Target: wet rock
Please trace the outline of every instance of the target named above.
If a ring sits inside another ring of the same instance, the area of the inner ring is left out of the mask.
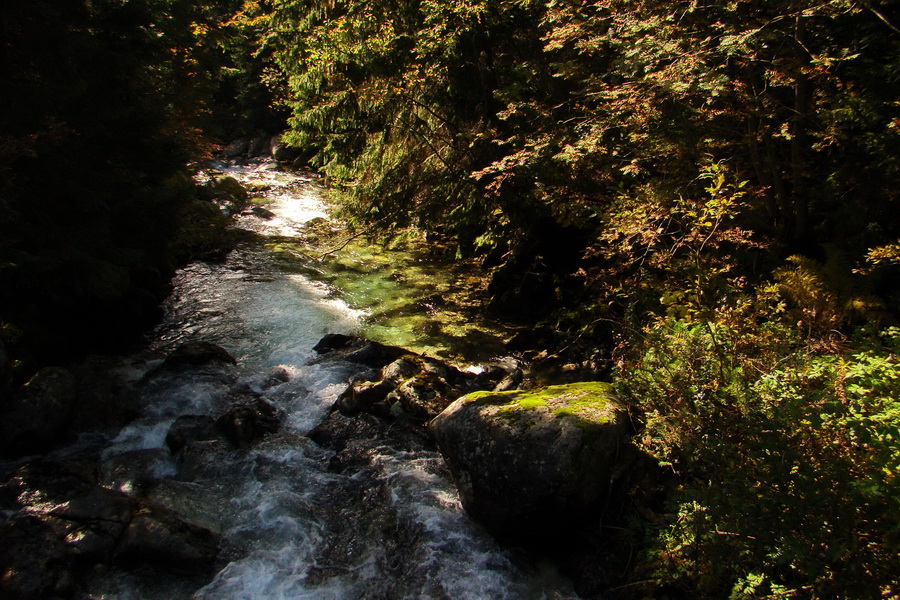
[[[75,577],[72,571],[71,558],[66,551],[65,545],[51,526],[37,517],[24,517],[0,524],[0,597],[11,600],[30,600],[49,597],[54,595],[67,596],[73,591]]]
[[[171,511],[128,494],[102,487],[93,479],[93,465],[89,463],[37,461],[22,466],[0,484],[0,505],[7,514],[7,521],[0,525],[0,598],[38,598],[72,593],[74,583],[83,579],[95,565],[117,563],[132,565],[147,562],[174,568],[198,568],[210,566],[217,553],[218,539],[213,533],[182,521]]]
[[[343,358],[348,361],[358,363],[371,368],[381,368],[392,362],[398,358],[409,352],[401,347],[389,346],[376,342],[366,341],[361,347],[347,354]]]
[[[280,163],[292,163],[301,154],[301,150],[289,146],[282,141],[282,135],[271,137],[270,146],[270,153],[273,159],[274,159]]]
[[[271,144],[272,136],[266,135],[260,135],[251,139],[248,145],[247,152],[247,156],[252,158],[256,157],[267,156],[271,151]]]
[[[222,533],[228,521],[229,500],[233,497],[229,490],[223,490],[207,481],[202,483],[166,479],[155,482],[147,491],[146,498],[156,505],[164,507],[177,515],[179,519],[196,526],[204,528],[218,534]]]
[[[615,399],[608,384],[590,382],[556,386],[527,391],[477,392],[460,398],[430,423],[430,428],[457,484],[464,508],[495,533],[517,537],[523,534],[534,537],[566,535],[577,522],[603,501],[610,487],[619,448],[627,431],[627,412]]]
[[[254,206],[250,209],[253,214],[259,217],[266,220],[272,220],[277,215],[273,212],[263,207],[259,206]]]
[[[182,449],[179,458],[179,467],[176,478],[183,481],[204,481],[215,480],[230,477],[231,464],[221,458],[234,450],[234,446],[228,441],[223,438],[191,442]]]
[[[62,437],[67,430],[75,407],[76,391],[76,382],[74,376],[67,370],[56,367],[46,367],[38,372],[8,404],[0,428],[0,454],[7,456],[20,456],[45,452],[61,441]]]
[[[266,435],[276,432],[280,426],[280,418],[276,407],[260,398],[252,403],[236,405],[216,420],[216,426],[235,447],[246,448]]]
[[[244,138],[231,141],[221,152],[221,156],[225,158],[234,158],[242,155],[247,151],[249,144],[249,139]]]
[[[389,378],[378,382],[366,382],[350,385],[337,399],[335,406],[341,413],[347,416],[352,416],[364,411],[371,411],[376,404],[384,402],[387,397],[397,386],[397,382]]]
[[[140,492],[157,478],[170,475],[174,473],[173,459],[167,450],[157,448],[136,450],[113,456],[102,461],[98,465],[97,470],[98,482],[104,487],[128,493],[136,493]]]
[[[192,570],[206,568],[212,565],[218,553],[218,537],[209,530],[183,522],[168,510],[144,503],[132,519],[118,543],[112,560],[124,565],[149,563],[166,566],[179,570]]]
[[[109,371],[115,367],[108,364],[99,363],[92,365],[83,365],[74,372],[79,383],[75,405],[75,409],[70,426],[74,431],[117,431],[136,418],[140,412],[140,399],[133,385],[110,376]]]
[[[280,385],[289,381],[293,378],[293,374],[290,369],[284,366],[278,366],[271,370],[268,375],[265,385],[267,389]]]
[[[198,341],[200,342],[188,342],[180,346],[165,358],[162,368],[173,370],[212,365],[236,365],[236,359],[220,346],[209,342]]]
[[[335,350],[346,348],[356,341],[361,339],[357,337],[341,334],[330,333],[325,335],[312,349],[321,355]]]
[[[337,472],[358,471],[368,464],[383,451],[382,446],[387,446],[397,451],[409,453],[434,449],[434,444],[427,430],[419,423],[407,420],[395,421],[387,421],[365,412],[353,417],[348,417],[336,411],[332,413],[318,426],[308,433],[308,437],[318,445],[334,452],[329,464],[330,470]]]
[[[188,445],[195,442],[222,439],[223,435],[213,418],[207,415],[182,415],[176,419],[170,427],[166,437],[166,445],[173,454],[178,454]]]
[[[399,347],[386,345],[355,336],[349,336],[341,334],[327,334],[312,348],[321,355],[327,354],[327,360],[344,360],[375,369],[380,369],[402,356],[410,354],[409,350]]]

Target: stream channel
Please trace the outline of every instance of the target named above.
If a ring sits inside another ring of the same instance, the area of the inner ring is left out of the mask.
[[[312,176],[283,173],[262,162],[242,167],[219,164],[218,168],[242,181],[261,208],[238,217],[239,225],[260,235],[264,242],[241,245],[222,263],[195,262],[176,274],[164,319],[142,349],[117,364],[113,374],[139,388],[142,415],[112,438],[101,454],[107,462],[140,451],[155,482],[147,497],[176,510],[186,520],[221,534],[221,551],[213,577],[176,576],[140,568],[99,573],[90,583],[90,597],[108,599],[284,600],[423,599],[442,600],[576,598],[569,582],[547,565],[536,564],[514,548],[503,547],[465,514],[441,456],[426,445],[393,446],[390,439],[374,436],[358,442],[357,457],[348,468],[334,469],[334,452],[317,445],[307,434],[326,418],[335,399],[361,367],[341,360],[321,361],[311,348],[327,333],[357,334],[448,360],[489,360],[510,332],[475,317],[474,302],[458,291],[471,286],[477,275],[463,267],[445,267],[422,250],[390,250],[358,241],[318,258],[291,240],[309,235],[308,221],[328,227],[326,193]],[[166,432],[179,415],[220,415],[237,389],[244,389],[279,409],[281,429],[244,449],[212,448],[205,454],[174,460],[166,447]],[[148,378],[167,353],[187,341],[209,341],[225,348],[238,362],[229,373],[196,371],[165,373]]]

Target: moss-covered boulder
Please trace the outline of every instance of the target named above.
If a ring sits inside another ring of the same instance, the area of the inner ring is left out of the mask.
[[[584,382],[536,389],[499,392],[475,392],[460,398],[430,422],[430,428],[456,481],[463,505],[470,514],[497,534],[540,538],[550,535],[565,535],[567,530],[597,509],[608,494],[620,445],[627,431],[627,412],[614,398],[610,384],[595,382]]]

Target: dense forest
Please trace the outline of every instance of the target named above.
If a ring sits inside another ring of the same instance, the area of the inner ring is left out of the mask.
[[[21,382],[39,366],[119,342],[151,323],[176,265],[215,252],[224,242],[221,216],[192,181],[190,170],[234,137],[279,133],[326,176],[349,224],[376,234],[412,229],[433,240],[455,260],[478,260],[489,283],[485,311],[557,333],[565,347],[599,355],[594,378],[611,381],[634,413],[637,445],[661,467],[658,481],[634,492],[635,510],[623,533],[634,553],[616,593],[628,598],[680,593],[697,598],[888,598],[900,593],[900,326],[900,4],[892,0],[448,0],[249,0],[208,4],[183,0],[34,0],[8,6],[0,26],[0,350],[13,358],[0,377]]]

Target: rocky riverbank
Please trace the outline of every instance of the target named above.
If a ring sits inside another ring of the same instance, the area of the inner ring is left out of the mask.
[[[285,424],[287,415],[277,388],[290,385],[292,373],[278,368],[252,382],[235,378],[235,359],[217,345],[193,342],[177,348],[130,390],[139,398],[154,390],[187,381],[215,386],[216,396],[207,412],[175,416],[165,430],[165,447],[113,453],[101,443],[5,462],[0,493],[3,595],[12,598],[82,598],[113,573],[138,571],[144,577],[158,569],[178,568],[176,577],[185,582],[208,580],[241,550],[234,541],[221,538],[235,519],[231,506],[242,458],[274,443],[322,459],[325,471],[345,481],[310,492],[325,495],[333,506],[323,517],[330,527],[323,555],[336,573],[359,560],[360,528],[397,528],[397,508],[383,502],[395,494],[383,478],[385,456],[431,457],[438,448],[447,463],[428,461],[438,475],[456,481],[465,510],[501,539],[556,561],[586,598],[600,591],[616,578],[605,568],[618,561],[597,551],[612,539],[602,529],[622,513],[623,489],[635,476],[627,470],[636,463],[627,445],[628,414],[616,404],[606,384],[573,384],[526,391],[515,390],[524,375],[495,365],[463,371],[448,363],[354,336],[328,335],[316,346],[318,367],[343,370],[350,380],[305,436]],[[43,406],[84,396],[60,369],[41,378],[62,381],[58,387],[41,384]],[[391,534],[385,560],[396,560],[418,533]],[[254,469],[278,468],[258,458]],[[403,566],[413,578],[414,564]],[[340,520],[354,514],[352,524]],[[315,576],[327,580],[328,571]]]

